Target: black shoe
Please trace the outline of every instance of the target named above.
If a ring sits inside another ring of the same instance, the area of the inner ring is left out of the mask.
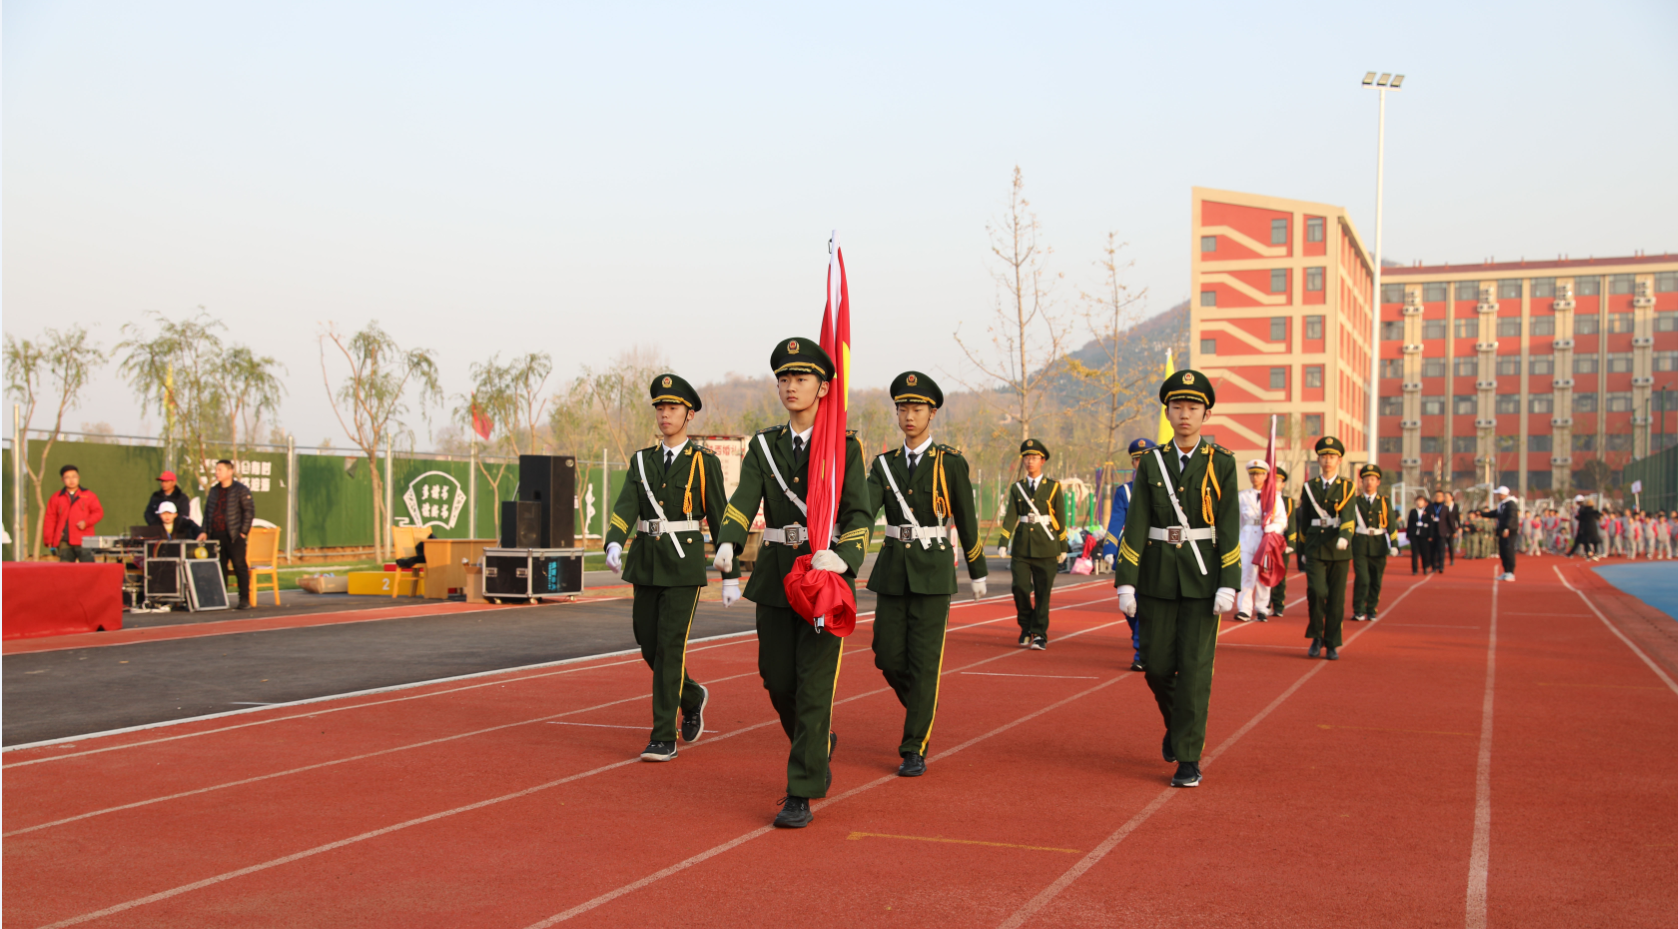
[[[675,742],[661,741],[651,741],[639,756],[643,761],[656,762],[665,762],[673,760],[678,756]]]
[[[1162,741],[1162,755],[1165,762],[1170,763],[1176,763],[1177,760],[1172,749],[1169,732],[1164,737]]]
[[[709,697],[708,690],[700,685],[700,704],[698,708],[691,712],[684,711],[681,726],[681,737],[683,741],[690,743],[697,741],[704,733],[703,713]]]
[[[1323,641],[1319,638],[1313,638],[1308,652],[1308,657],[1314,658],[1318,657],[1321,652]]]
[[[1140,659],[1134,660],[1130,667],[1130,672],[1145,672],[1145,665]]]
[[[926,765],[924,757],[917,753],[910,753],[904,756],[897,773],[901,777],[916,777],[924,775],[926,771]]]
[[[1258,613],[1255,617],[1256,621],[1263,623],[1269,621],[1269,615],[1265,613]]]
[[[1031,638],[1030,647],[1031,650],[1046,650],[1047,646],[1047,641],[1046,636],[1040,635],[1036,635]]]
[[[1238,612],[1234,615],[1236,620],[1242,622],[1248,622],[1252,621],[1252,617],[1248,614],[1243,612]]]
[[[1018,644],[1021,647],[1028,647],[1031,643],[1031,637],[1029,633],[1022,631],[1019,637]]]
[[[1324,657],[1328,660],[1338,660],[1339,656],[1336,648],[1331,646],[1326,648],[1326,652]]]
[[[774,828],[805,828],[813,821],[813,815],[810,808],[809,799],[788,795],[779,803],[781,809],[773,821]]]
[[[1284,617],[1284,610],[1279,608],[1269,614],[1270,618],[1274,618],[1279,619]]]
[[[255,608],[253,603],[245,599],[241,598],[237,605],[232,608],[238,610],[250,610]]]
[[[1201,781],[1201,771],[1197,762],[1180,762],[1176,773],[1171,780],[1171,787],[1198,787]]]

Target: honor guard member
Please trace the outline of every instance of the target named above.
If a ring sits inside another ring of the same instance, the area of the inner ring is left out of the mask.
[[[787,768],[787,790],[774,826],[800,829],[812,821],[809,799],[824,797],[831,782],[829,762],[837,738],[831,734],[832,707],[844,639],[816,628],[790,607],[783,581],[799,556],[810,553],[804,501],[808,491],[809,446],[821,397],[827,394],[835,367],[816,339],[794,338],[781,341],[770,355],[780,401],[789,414],[790,423],[763,430],[750,440],[743,459],[739,483],[726,507],[715,563],[720,571],[732,570],[734,553],[745,544],[751,522],[761,505],[767,527],[744,596],[756,604],[759,673],[791,745]],[[855,573],[863,563],[873,520],[860,445],[851,433],[845,437],[845,473],[829,548],[814,554],[810,569],[838,572],[854,588]],[[724,589],[725,607],[739,596]]]
[[[1061,524],[1062,496],[1060,484],[1041,473],[1050,453],[1045,444],[1036,439],[1026,439],[1019,447],[1027,475],[1011,486],[1002,523],[998,555],[1011,558],[1012,588],[1020,630],[1019,645],[1036,650],[1046,650],[1051,593],[1059,563],[1065,560],[1069,548],[1066,528]]]
[[[1196,787],[1202,781],[1199,763],[1204,747],[1215,650],[1221,615],[1233,607],[1241,577],[1240,520],[1236,462],[1232,453],[1205,440],[1200,433],[1215,402],[1215,389],[1204,373],[1187,368],[1168,377],[1158,391],[1174,434],[1173,441],[1144,455],[1135,477],[1135,490],[1114,575],[1120,609],[1126,616],[1146,616],[1141,632],[1146,677],[1168,729],[1161,748],[1165,761],[1179,765],[1170,783],[1175,787]]]
[[[1334,436],[1324,436],[1315,445],[1321,473],[1319,479],[1304,483],[1300,504],[1300,552],[1306,563],[1309,623],[1306,635],[1312,641],[1307,655],[1314,658],[1326,651],[1326,659],[1337,660],[1339,647],[1343,644],[1343,626],[1347,577],[1352,558],[1351,543],[1355,521],[1353,514],[1344,512],[1356,495],[1351,481],[1337,475],[1345,453],[1343,444]]]
[[[694,743],[703,733],[708,690],[691,679],[684,664],[687,642],[699,595],[708,584],[703,527],[716,539],[727,503],[720,461],[715,453],[690,441],[686,431],[693,415],[703,407],[699,395],[682,377],[667,373],[652,379],[650,393],[662,442],[636,452],[629,462],[629,474],[612,511],[606,539],[606,565],[633,585],[632,621],[635,638],[653,674],[653,725],[649,744],[639,757],[646,762],[672,761],[677,755],[677,709],[681,710],[681,740]],[[738,571],[725,573],[724,587],[737,587]],[[636,542],[624,557],[624,545],[634,531]]]
[[[1297,523],[1296,514],[1297,500],[1288,493],[1285,486],[1288,479],[1288,472],[1279,462],[1276,467],[1278,487],[1281,492],[1287,520],[1285,532],[1285,555],[1295,553],[1297,545]],[[1281,581],[1271,591],[1271,618],[1283,618],[1285,607],[1288,569],[1285,564]]]
[[[1383,472],[1378,465],[1369,462],[1359,470],[1360,493],[1353,502],[1355,531],[1352,543],[1353,565],[1355,576],[1352,611],[1354,621],[1373,621],[1376,617],[1388,556],[1397,550],[1397,534],[1399,523],[1388,499],[1379,493]]]
[[[1158,445],[1146,437],[1133,440],[1128,449],[1132,466],[1132,480],[1115,489],[1108,527],[1108,539],[1113,543],[1122,539],[1125,524],[1135,489],[1135,475],[1142,457]],[[1133,660],[1129,670],[1141,673],[1145,668],[1141,647],[1140,630],[1141,616],[1127,616],[1126,620],[1131,632]],[[1114,552],[1116,562],[1117,551],[1115,547]]]
[[[949,529],[954,527],[975,600],[985,597],[987,570],[967,462],[955,449],[934,443],[929,429],[944,399],[940,387],[923,372],[901,373],[889,387],[904,440],[902,447],[875,457],[867,475],[871,513],[886,512],[885,536],[867,586],[877,597],[872,646],[876,664],[906,710],[898,774],[910,778],[924,774],[937,700],[951,597],[958,589]]]

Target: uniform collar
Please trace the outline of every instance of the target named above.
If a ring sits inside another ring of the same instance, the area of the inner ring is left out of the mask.
[[[667,454],[671,454],[679,456],[690,440],[685,438],[682,442],[676,446],[672,447],[665,445],[661,442],[660,447],[661,449],[660,454],[661,458]]]
[[[789,440],[802,440],[807,448],[813,431],[813,425],[808,429],[802,432],[795,430],[789,423],[788,428]]]
[[[933,438],[929,434],[918,448],[911,448],[904,444],[904,450],[907,455],[919,456],[923,454],[933,445]]]

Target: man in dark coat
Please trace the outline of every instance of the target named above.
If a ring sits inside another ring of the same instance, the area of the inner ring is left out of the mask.
[[[1408,516],[1406,535],[1410,547],[1413,575],[1420,573],[1425,574],[1431,568],[1432,539],[1433,525],[1427,498],[1425,494],[1418,494],[1415,499],[1415,506]]]
[[[163,471],[157,479],[160,485],[159,489],[151,494],[143,515],[144,521],[147,525],[160,525],[163,521],[159,515],[159,506],[164,502],[174,503],[176,514],[183,516],[190,511],[190,500],[186,493],[179,488],[176,474],[171,471]]]
[[[1575,514],[1577,525],[1573,544],[1568,553],[1569,558],[1584,545],[1587,558],[1596,557],[1601,551],[1601,541],[1599,529],[1600,512],[1595,508],[1582,496],[1577,496],[1575,500],[1577,507]]]
[[[214,539],[218,544],[223,573],[230,571],[235,574],[239,595],[239,602],[235,609],[243,610],[255,608],[250,593],[250,576],[246,555],[247,536],[254,522],[254,504],[249,487],[234,479],[234,466],[230,460],[217,461],[214,470],[216,481],[207,494],[204,510],[204,526],[198,540]]]
[[[1494,492],[1495,496],[1493,509],[1482,512],[1482,516],[1496,520],[1494,536],[1503,569],[1502,580],[1513,582],[1516,548],[1519,543],[1519,527],[1520,511],[1507,486],[1498,486]]]

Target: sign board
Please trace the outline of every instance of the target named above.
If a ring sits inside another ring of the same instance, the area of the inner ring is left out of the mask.
[[[1639,480],[1634,480],[1631,485],[1631,489],[1634,494],[1639,494],[1641,491],[1642,482]]]
[[[395,523],[405,526],[432,526],[451,531],[468,501],[467,495],[456,477],[445,472],[432,470],[416,476],[403,493],[402,499],[408,511],[408,517],[396,517]]]
[[[187,590],[189,607],[192,611],[225,610],[229,608],[225,578],[220,560],[206,560],[184,561],[188,581]]]

